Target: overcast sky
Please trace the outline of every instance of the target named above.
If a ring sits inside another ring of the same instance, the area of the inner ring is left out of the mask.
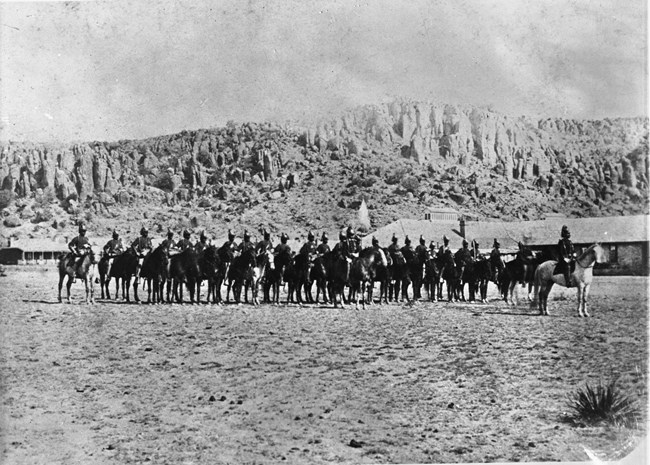
[[[227,121],[310,119],[355,105],[408,97],[436,102],[492,105],[495,110],[512,115],[588,118],[647,115],[647,16],[645,0],[615,1],[523,0],[261,1],[118,1],[0,3],[0,109],[2,138],[42,141],[99,140],[138,138],[222,125]]]

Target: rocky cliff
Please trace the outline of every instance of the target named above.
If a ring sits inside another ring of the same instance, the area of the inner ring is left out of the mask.
[[[514,118],[476,107],[397,101],[390,104],[358,107],[329,120],[309,125],[231,124],[224,128],[190,131],[143,140],[57,145],[17,142],[0,145],[0,178],[4,211],[3,237],[19,224],[29,223],[47,229],[42,223],[54,220],[55,228],[67,227],[82,219],[104,229],[154,220],[162,229],[164,221],[180,227],[211,228],[218,234],[228,227],[256,227],[261,223],[301,229],[314,228],[336,229],[346,224],[363,197],[367,200],[374,228],[401,216],[421,217],[424,206],[451,206],[474,217],[538,218],[555,211],[572,216],[593,216],[648,212],[648,120],[644,118],[608,119],[596,121]]]

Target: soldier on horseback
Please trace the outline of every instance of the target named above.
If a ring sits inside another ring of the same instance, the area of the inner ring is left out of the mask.
[[[115,229],[112,234],[112,239],[107,242],[103,249],[104,254],[106,254],[110,260],[111,259],[123,252],[123,245],[122,241],[119,237],[119,234]]]
[[[236,245],[234,241],[235,239],[235,234],[231,231],[233,230],[228,230],[228,238],[226,242],[222,245],[221,250],[229,252],[232,254],[234,254],[236,250]]]
[[[447,252],[451,250],[449,246],[449,238],[445,235],[443,235],[443,245],[439,248],[438,252],[438,256],[439,258],[443,256]]]
[[[256,246],[255,249],[257,253],[263,253],[267,251],[273,250],[273,246],[272,242],[270,238],[270,232],[265,229],[264,228],[263,235],[263,240],[259,241]]]
[[[352,227],[348,227],[346,233],[347,239],[347,249],[349,254],[358,253],[360,250],[360,239],[358,235],[353,231]]]
[[[391,239],[391,245],[388,246],[388,249],[392,257],[395,253],[400,252],[400,249],[398,245],[398,238],[397,238],[394,233]]]
[[[136,285],[139,279],[143,261],[146,253],[152,249],[152,244],[151,240],[148,236],[148,229],[143,226],[140,232],[141,235],[131,244],[131,249],[134,253],[138,259],[138,263],[136,268],[135,279]]]
[[[333,252],[342,258],[351,258],[350,253],[348,242],[346,234],[341,231],[339,234],[339,241],[334,247]]]
[[[200,233],[200,237],[199,241],[195,244],[194,248],[197,253],[199,253],[206,249],[208,246],[208,240],[204,230]]]
[[[175,242],[174,244],[173,237],[174,234],[169,228],[167,232],[167,238],[162,241],[161,246],[165,253],[169,256],[172,249],[176,249]]]
[[[240,253],[243,253],[247,251],[255,248],[255,246],[251,241],[251,237],[247,230],[244,230],[243,240],[239,245],[237,249]]]
[[[86,255],[87,252],[90,247],[89,239],[86,236],[87,228],[82,222],[78,227],[79,235],[72,239],[68,246],[70,252],[66,266],[73,269],[76,269],[77,259],[81,258]],[[74,283],[76,279],[76,274],[72,274],[72,283]]]
[[[328,244],[328,236],[326,232],[323,232],[322,236],[321,237],[321,243],[317,246],[316,251],[316,252],[319,256],[329,252],[330,248]]]
[[[471,263],[472,259],[472,256],[468,248],[468,243],[466,239],[463,239],[462,244],[462,248],[458,250],[454,256],[455,261],[457,266],[461,268],[460,275],[460,280],[462,281],[464,271],[467,264]]]
[[[492,250],[490,253],[490,265],[491,263],[493,281],[497,283],[499,278],[502,274],[505,266],[503,260],[501,256],[500,248],[500,244],[495,237]]]
[[[183,239],[179,240],[176,246],[180,251],[183,251],[189,248],[193,248],[193,245],[191,241],[191,236],[190,232],[186,229],[183,233]]]
[[[427,251],[426,242],[422,235],[421,235],[419,240],[419,244],[415,249],[415,253],[417,256],[421,256],[426,257],[427,255]]]
[[[311,259],[316,252],[315,235],[309,230],[307,238],[308,240],[301,248],[299,253],[307,256]]]
[[[414,250],[412,246],[411,245],[411,241],[407,234],[405,238],[404,243],[405,244],[400,250],[405,259],[408,261],[413,258],[414,254]]]
[[[472,244],[473,246],[471,251],[470,252],[471,257],[474,261],[478,260],[483,257],[482,256],[479,249],[479,243],[475,240],[473,240]]]
[[[561,231],[561,238],[558,243],[558,254],[559,252],[558,268],[564,275],[566,287],[572,287],[573,285],[571,278],[571,263],[575,257],[575,252],[573,244],[570,239],[571,235],[568,227],[564,224]]]
[[[282,233],[280,237],[281,243],[276,246],[274,251],[274,255],[279,255],[284,254],[291,255],[291,249],[289,245],[287,244],[288,238],[288,236],[284,233]]]

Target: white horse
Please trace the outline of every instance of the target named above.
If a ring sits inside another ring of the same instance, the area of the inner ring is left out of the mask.
[[[595,263],[601,263],[605,262],[605,254],[601,245],[597,243],[587,248],[576,260],[576,266],[574,271],[571,275],[572,281],[576,284],[578,300],[578,315],[588,317],[586,302],[593,277],[593,268]],[[551,260],[543,263],[538,267],[535,273],[534,284],[534,298],[530,305],[535,306],[535,300],[539,299],[538,304],[539,311],[541,315],[549,315],[547,308],[547,302],[550,291],[554,283],[566,287],[565,278],[563,274],[553,274],[557,261]]]

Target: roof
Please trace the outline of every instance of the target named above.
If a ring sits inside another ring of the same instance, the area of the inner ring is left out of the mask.
[[[400,219],[365,236],[362,240],[363,247],[371,246],[372,242],[372,237],[376,237],[382,246],[390,245],[393,234],[397,237],[400,245],[402,245],[406,236],[408,235],[413,245],[419,244],[420,235],[423,236],[428,247],[431,241],[442,244],[443,236],[447,236],[450,240],[450,248],[461,248],[463,239],[460,235],[458,222],[440,222],[433,220]]]
[[[22,250],[26,252],[64,252],[68,251],[67,243],[55,241],[48,239],[16,239],[12,240],[9,248],[14,248]]]

